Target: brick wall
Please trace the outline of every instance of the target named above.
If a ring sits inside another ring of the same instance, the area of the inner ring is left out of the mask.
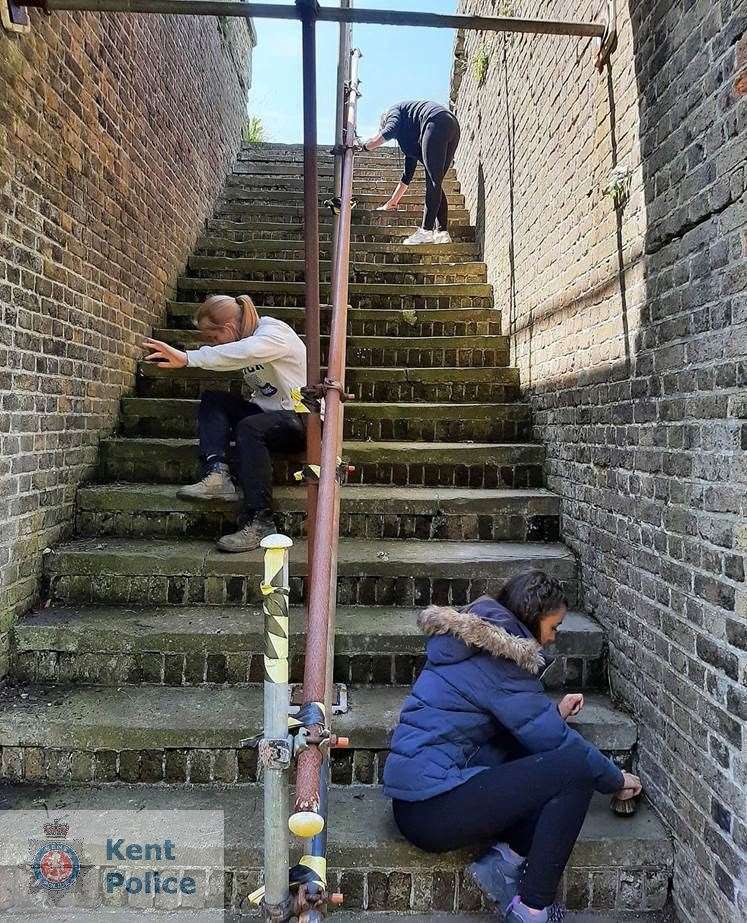
[[[13,617],[34,602],[43,550],[60,539],[70,526],[76,485],[92,474],[98,440],[114,426],[120,395],[132,385],[139,340],[164,313],[166,300],[239,147],[251,70],[251,32],[246,22],[211,18],[33,13],[31,35],[11,35],[0,30],[0,525],[0,677],[4,671],[8,627]]]
[[[610,70],[597,74],[590,41],[570,38],[469,35],[458,39],[452,98],[464,132],[456,163],[512,341],[513,356],[535,411],[535,437],[547,444],[547,485],[563,497],[563,536],[580,558],[585,603],[609,629],[612,687],[640,719],[640,767],[649,795],[673,829],[677,843],[675,898],[683,920],[737,921],[747,916],[747,750],[747,594],[744,583],[747,424],[744,387],[747,332],[745,305],[745,131],[747,127],[747,10],[743,2],[629,0],[618,4],[620,37]],[[602,4],[579,0],[461,0],[461,12],[589,19]],[[628,202],[619,210],[603,191],[614,167],[630,173]],[[475,61],[487,57],[487,78],[479,87]]]

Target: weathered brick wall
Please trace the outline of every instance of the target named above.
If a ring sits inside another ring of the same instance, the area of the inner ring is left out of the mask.
[[[164,313],[166,299],[239,147],[251,70],[251,34],[247,22],[188,17],[33,14],[33,33],[16,37],[0,30],[0,612],[0,672],[3,676],[9,621],[34,601],[43,549],[59,540],[70,524],[76,485],[92,473],[98,440],[113,427],[121,394],[132,385],[139,340]]]
[[[746,758],[747,596],[744,584],[747,403],[744,394],[747,329],[745,309],[745,150],[747,71],[745,2],[619,2],[620,40],[610,69],[599,75],[594,69],[590,42],[571,38],[465,35],[466,70],[454,84],[455,108],[464,129],[456,163],[512,339],[513,355],[535,410],[535,436],[546,444],[548,486],[563,497],[563,536],[580,558],[585,602],[609,630],[612,686],[640,719],[640,767],[649,794],[676,834],[675,898],[683,919],[733,921],[747,916]],[[461,0],[461,11],[588,19],[601,4],[578,0]],[[630,171],[630,197],[621,211],[602,191],[614,166]],[[486,81],[479,87],[474,64],[483,49],[489,60]]]

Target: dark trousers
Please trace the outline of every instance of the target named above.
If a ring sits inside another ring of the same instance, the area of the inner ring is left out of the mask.
[[[305,428],[300,416],[292,411],[265,412],[261,408],[239,396],[220,391],[207,391],[202,394],[198,416],[198,425],[200,452],[203,462],[225,462],[230,438],[235,438],[237,448],[239,481],[244,495],[244,512],[249,513],[272,508],[272,471],[271,452],[289,454],[303,451],[305,444]]]
[[[460,138],[460,126],[455,116],[444,111],[432,119],[426,124],[421,140],[422,157],[426,176],[426,195],[423,228],[433,231],[437,219],[440,231],[448,230],[448,202],[442,188],[444,178],[452,164]]]
[[[552,904],[562,875],[585,818],[593,791],[584,757],[577,754],[554,751],[529,756],[486,770],[449,792],[421,802],[394,801],[395,819],[403,835],[420,849],[436,853],[454,850],[489,842],[506,841],[514,851],[528,858],[519,890],[522,900],[530,907],[540,909]]]

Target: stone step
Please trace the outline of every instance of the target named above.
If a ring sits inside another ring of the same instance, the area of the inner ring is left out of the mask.
[[[454,369],[492,367],[508,367],[510,337],[502,335],[485,335],[481,336],[407,337],[349,337],[347,341],[347,364],[353,368],[385,367],[420,368],[448,367]],[[198,349],[202,344],[197,331],[174,328],[161,328],[153,331],[153,337],[182,349]],[[330,337],[321,336],[322,363],[326,361]]]
[[[242,221],[236,218],[211,218],[206,223],[207,232],[219,236],[232,237],[242,241],[260,239],[282,239],[302,242],[304,238],[302,215],[294,214],[268,217],[263,220]],[[390,242],[404,246],[401,242],[415,230],[415,223],[405,223],[401,215],[398,224],[389,224],[358,222],[351,227],[351,243],[382,242]],[[449,231],[453,240],[459,242],[475,242],[475,227],[468,224],[457,224],[450,225]],[[327,217],[328,213],[321,212],[320,217],[320,228],[319,237],[321,246],[330,243],[332,232],[332,221]],[[449,245],[420,245],[424,248]],[[419,252],[421,246],[417,246],[413,252]]]
[[[241,741],[263,732],[263,686],[256,684],[240,686],[179,687],[138,685],[120,689],[112,686],[7,686],[0,690],[0,778],[17,781],[52,782],[234,783],[258,781],[256,750],[241,747]],[[409,690],[402,687],[348,688],[348,713],[333,718],[333,731],[350,739],[350,749],[333,754],[332,783],[378,785],[383,782],[382,771],[392,733]],[[568,723],[621,765],[627,765],[638,735],[635,723],[599,694],[586,694],[583,711]]]
[[[419,309],[404,312],[400,309],[370,308],[349,308],[348,313],[348,336],[434,337],[441,336],[468,336],[472,337],[501,334],[502,312],[492,308]],[[168,326],[194,330],[194,318],[202,301],[169,301],[168,306]],[[305,327],[305,308],[301,306],[289,307],[256,305],[260,316],[273,316],[291,325],[299,334],[303,334]],[[331,307],[322,304],[320,316],[322,334],[329,334],[331,319]]]
[[[53,604],[154,605],[223,605],[261,602],[262,552],[224,555],[211,542],[96,538],[78,540],[57,547],[45,555],[45,574],[48,596]],[[530,568],[540,568],[563,581],[572,604],[576,597],[576,566],[574,556],[564,545],[553,543],[488,543],[374,541],[342,539],[338,557],[338,604],[343,605],[425,606],[432,602],[463,605],[485,593],[497,594],[507,579]],[[297,542],[290,551],[291,603],[302,602],[307,568],[305,542]]]
[[[304,185],[302,181],[281,182],[272,178],[259,178],[249,181],[230,176],[218,199],[218,205],[228,202],[263,202],[285,204],[303,204],[305,200]],[[388,199],[396,183],[384,180],[376,183],[360,180],[354,184],[353,196],[354,210],[376,209]],[[422,211],[425,197],[425,183],[413,183],[401,200],[396,211],[408,212],[414,209]],[[448,183],[444,190],[451,209],[465,210],[465,199],[463,193],[454,191]],[[332,195],[333,191],[330,183],[322,183],[320,187],[318,197],[321,208]]]
[[[270,176],[281,175],[296,178],[304,178],[304,162],[291,157],[281,159],[273,158],[247,159],[239,158],[234,162],[231,176],[255,175]],[[400,179],[403,171],[404,157],[378,159],[362,152],[356,156],[354,175],[354,179],[371,175]],[[334,164],[332,160],[318,159],[318,182],[322,182],[334,177]],[[426,176],[423,164],[417,164],[412,181],[423,183]],[[455,183],[459,181],[453,165],[447,172],[444,178],[446,182]]]
[[[491,285],[483,283],[411,284],[364,284],[351,282],[349,286],[349,301],[352,307],[376,307],[406,310],[445,308],[470,308],[487,309],[493,307],[493,291]],[[301,306],[306,302],[304,282],[247,281],[221,278],[208,278],[180,277],[177,284],[180,300],[200,300],[209,294],[217,293],[233,295],[247,294],[270,305]],[[331,295],[330,284],[322,283],[319,297],[328,302]]]
[[[352,260],[349,269],[351,283],[364,284],[440,285],[454,283],[487,283],[487,269],[485,264],[480,262],[432,263],[428,264],[396,265],[357,262]],[[188,265],[191,275],[204,278],[234,279],[258,281],[303,282],[305,275],[305,265],[303,259],[252,258],[196,255],[189,258]],[[328,283],[331,277],[332,263],[324,260],[320,262],[321,282]]]
[[[343,425],[345,438],[359,440],[408,440],[430,442],[521,442],[529,439],[531,424],[530,405],[517,402],[501,404],[487,403],[377,403],[351,402],[346,405]],[[199,400],[178,398],[146,398],[134,397],[121,400],[122,412],[119,419],[120,432],[126,435],[161,438],[186,437],[196,432]]]
[[[263,681],[264,621],[260,607],[210,608],[142,608],[41,608],[19,620],[13,628],[13,675],[16,681],[41,684],[66,683],[122,686],[143,683],[174,686],[198,686],[207,683],[237,684]],[[341,606],[336,610],[335,681],[360,685],[411,685],[422,665],[425,640],[416,623],[418,610],[387,607]],[[603,632],[599,625],[581,612],[568,613],[557,635],[556,643],[546,648],[548,655],[566,657],[566,684],[576,688],[589,688],[602,676]],[[291,682],[302,681],[304,660],[304,609],[291,606]]]
[[[303,193],[304,187],[303,175],[255,173],[250,174],[238,173],[228,176],[223,191],[224,198],[231,198],[234,191],[250,192],[279,191]],[[400,180],[401,173],[392,170],[387,173],[369,171],[358,173],[354,176],[353,193],[354,200],[358,200],[360,194],[376,195],[379,203],[387,200]],[[460,205],[464,204],[459,182],[452,180],[445,180],[441,186],[451,202],[453,197]],[[318,185],[319,195],[322,200],[334,194],[334,180],[331,174],[319,176]],[[420,195],[422,204],[426,190],[425,177],[413,180],[408,189],[408,197]]]
[[[395,485],[487,488],[506,487],[520,488],[542,486],[543,480],[544,448],[536,444],[481,444],[366,442],[345,442],[342,457],[356,469],[348,477],[349,483]],[[100,479],[160,483],[188,483],[200,476],[196,439],[162,439],[108,438],[99,443]],[[275,484],[288,484],[302,463],[302,457],[273,458]]]
[[[295,179],[303,179],[304,170],[302,161],[291,159],[285,160],[239,160],[233,165],[232,177],[252,176],[267,177],[280,176]],[[354,172],[354,182],[371,178],[389,181],[394,185],[400,180],[402,173],[402,166],[396,162],[387,162],[363,161],[357,159]],[[330,183],[334,175],[334,166],[331,160],[318,163],[318,180],[320,185],[324,182]],[[446,173],[445,182],[457,186],[459,185],[455,170],[452,168]],[[419,165],[412,182],[424,182],[424,170]]]
[[[246,220],[256,216],[260,221],[289,219],[300,223],[303,219],[303,204],[274,204],[251,202],[236,202],[220,199],[216,205],[214,218],[225,218],[231,217]],[[382,203],[378,200],[358,205],[352,209],[352,225],[377,225],[391,227],[412,221],[416,227],[420,224],[423,206],[422,202],[412,202],[406,205],[400,205],[396,211],[378,211],[378,205]],[[470,215],[466,208],[449,208],[449,231],[454,226],[469,224]],[[328,207],[320,205],[319,214],[320,224],[333,224],[333,214]],[[414,227],[409,227],[411,234]]]
[[[546,490],[484,490],[346,485],[341,490],[340,534],[347,537],[378,539],[477,541],[558,541],[560,498]],[[178,499],[176,486],[143,483],[90,485],[79,488],[76,500],[76,534],[80,536],[181,537],[214,539],[237,528],[238,501],[214,501],[203,503]],[[275,488],[274,496],[277,530],[294,538],[303,538],[306,512],[306,488],[302,485]]]
[[[457,405],[473,402],[515,402],[520,396],[518,369],[505,367],[463,368],[421,368],[382,367],[348,369],[346,373],[346,388],[358,401],[409,402],[450,402]],[[223,373],[190,367],[175,372],[142,360],[138,365],[137,394],[141,397],[197,398],[206,390],[224,390],[240,394],[242,389],[242,376],[240,372]]]
[[[360,912],[343,912],[335,913],[335,923],[391,923],[486,923],[486,919],[495,919],[495,914],[475,913],[457,913],[399,914],[388,911]],[[563,917],[564,923],[677,923],[676,918],[668,908],[654,911],[567,911]],[[229,919],[225,923],[241,923],[240,918]]]
[[[413,265],[437,263],[450,263],[462,260],[477,260],[479,252],[477,244],[469,242],[457,242],[447,245],[432,244],[413,247],[404,244],[357,241],[351,245],[351,259],[355,261],[405,267]],[[236,254],[246,257],[266,257],[271,255],[273,259],[303,260],[305,246],[303,240],[291,241],[282,238],[259,240],[238,240],[217,236],[203,236],[197,241],[196,252],[218,255]],[[332,244],[328,241],[320,247],[320,259],[331,260]]]
[[[481,898],[464,874],[464,867],[475,855],[477,850],[431,855],[410,847],[395,827],[390,804],[379,788],[350,786],[331,789],[330,807],[329,880],[331,889],[346,893],[346,911],[470,912],[483,909]],[[69,785],[9,784],[0,788],[0,810],[38,810],[42,804],[50,815],[59,816],[82,810],[177,810],[223,811],[225,822],[226,900],[235,911],[258,885],[263,861],[262,789],[255,785],[194,787],[131,785],[97,787]],[[571,909],[638,910],[661,909],[666,902],[672,865],[672,846],[664,827],[644,801],[633,818],[619,818],[610,812],[606,796],[595,796],[566,870],[559,895]],[[29,830],[11,827],[3,837],[4,864],[28,864]],[[300,854],[295,843],[294,860]]]

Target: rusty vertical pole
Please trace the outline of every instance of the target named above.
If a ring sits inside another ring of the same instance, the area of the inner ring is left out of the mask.
[[[320,385],[320,281],[319,258],[319,211],[317,145],[316,28],[317,0],[296,0],[302,23],[303,120],[304,124],[304,231],[305,257],[305,327],[307,358],[307,383],[311,388]],[[318,490],[318,483],[309,478],[307,485],[307,574],[309,574],[313,557]],[[319,465],[321,454],[321,416],[317,413],[310,413],[307,426],[307,465]]]
[[[343,154],[343,147],[346,127],[347,107],[347,88],[350,77],[350,67],[352,39],[352,24],[340,22],[337,75],[337,103],[335,137],[334,181],[334,196],[339,198],[341,194]],[[339,215],[335,215],[333,221],[332,250],[332,273],[334,277],[337,251],[337,240],[339,224]],[[352,8],[353,0],[340,0],[340,8]]]

